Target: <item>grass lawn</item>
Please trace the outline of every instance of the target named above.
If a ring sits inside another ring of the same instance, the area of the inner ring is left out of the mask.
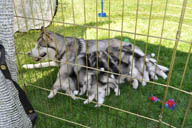
[[[59,128],[82,127],[62,120],[67,120],[88,126],[94,128],[124,128],[128,127],[131,128],[135,127],[140,128],[152,128],[157,127],[158,123],[130,114],[111,108],[106,107],[94,108],[94,104],[84,105],[82,100],[73,100],[69,97],[59,94],[52,99],[46,98],[50,92],[39,88],[51,89],[52,85],[56,79],[58,68],[49,68],[34,70],[26,70],[21,67],[23,64],[30,63],[35,63],[32,59],[26,56],[27,51],[34,47],[40,32],[39,30],[32,30],[26,33],[15,33],[15,38],[17,57],[19,84],[27,84],[26,91],[35,109],[41,112],[49,114],[56,117],[46,116],[44,114],[40,113],[37,121],[36,128]],[[109,17],[109,0],[104,0],[104,9],[108,16],[107,18],[100,18],[96,19],[96,15],[100,11],[100,1],[98,0],[97,9],[97,13],[96,12],[96,0],[85,0],[86,9],[84,13],[84,0],[73,0],[73,10],[71,0],[59,0],[58,10],[53,23],[47,29],[61,34],[67,36],[73,36],[86,39],[100,39],[115,38],[124,40],[126,37],[132,42],[134,42],[134,38],[136,19],[137,1],[129,0],[124,0],[124,10],[123,27],[122,24],[122,4],[123,0],[110,0],[110,20]],[[162,100],[164,95],[165,87],[155,84],[148,83],[145,87],[140,86],[138,90],[134,90],[129,83],[120,86],[121,94],[118,98],[113,93],[105,99],[105,104],[110,106],[158,120],[162,105],[148,102],[148,98],[153,94]],[[138,16],[136,33],[141,34],[136,36],[135,42],[143,51],[147,45],[147,53],[155,53],[157,56],[160,42],[160,38],[154,38],[150,36],[161,37],[164,13],[166,0],[153,1],[151,20],[149,27],[150,7],[151,0],[140,0],[138,12]],[[190,97],[188,94],[169,88],[168,92],[167,99],[176,99],[178,98],[175,111],[165,109],[164,111],[162,120],[167,123],[171,124],[176,127],[181,127],[181,126]],[[175,39],[178,27],[179,20],[182,7],[182,0],[168,0],[167,14],[165,18],[165,23],[163,31],[163,37]],[[170,86],[179,88],[187,58],[190,45],[189,43],[179,42],[172,74],[170,81]],[[192,39],[192,1],[188,1],[188,2],[181,32],[181,40],[190,42]],[[173,50],[176,41],[162,39],[160,50],[159,64],[169,67],[171,62]],[[182,86],[182,89],[189,92],[192,91],[192,59],[191,56],[189,62]],[[185,128],[192,128],[192,110],[190,110],[185,124]],[[154,82],[166,84],[167,80],[160,79]],[[160,127],[164,128],[169,127],[161,123]],[[108,31],[109,26],[111,30],[118,30],[116,31]],[[95,29],[97,26],[104,29]],[[144,36],[142,35],[147,35],[149,33],[150,37]],[[127,33],[121,33],[122,30]],[[68,24],[61,24],[64,22]]]

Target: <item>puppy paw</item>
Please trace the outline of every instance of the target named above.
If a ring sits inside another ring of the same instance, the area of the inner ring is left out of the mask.
[[[77,100],[79,98],[75,96],[71,96],[71,97],[73,100]]]
[[[138,85],[132,85],[133,88],[136,89],[138,88]]]
[[[101,71],[105,71],[104,68],[100,68]]]
[[[112,74],[109,76],[114,79],[116,77]]]
[[[132,87],[135,89],[137,89],[139,85],[138,80],[133,80]]]
[[[146,86],[147,83],[144,81],[142,81],[142,86]]]
[[[77,90],[73,91],[74,96],[75,95],[78,95],[79,91]]]
[[[151,79],[154,80],[158,80],[158,79],[157,75],[151,75]]]
[[[155,76],[155,80],[158,80],[158,78],[156,74]]]
[[[105,96],[109,96],[110,94],[110,89],[107,89],[105,92]]]
[[[52,90],[48,96],[49,99],[53,98],[55,96]]]
[[[89,103],[88,99],[83,102],[84,104],[88,104]]]
[[[118,96],[120,96],[120,91],[119,89],[117,97]]]
[[[101,106],[101,104],[96,104],[95,107],[97,108]]]
[[[81,96],[85,93],[82,92],[80,92],[79,95]]]
[[[116,96],[120,96],[120,90],[117,88],[114,89],[115,93]]]
[[[165,75],[164,74],[163,79],[166,79],[167,77],[167,75]]]
[[[49,99],[53,98],[57,93],[58,90],[56,89],[52,89],[54,90],[51,90],[48,96]]]

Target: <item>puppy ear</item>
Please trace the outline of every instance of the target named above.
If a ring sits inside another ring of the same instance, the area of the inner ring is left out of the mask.
[[[41,32],[43,32],[44,28],[44,26],[41,27]]]
[[[46,35],[46,34],[42,32],[42,36],[43,40],[47,40]]]
[[[54,39],[55,37],[53,36],[56,36],[48,32],[46,32],[46,35],[49,41],[54,41]]]
[[[45,31],[46,32],[42,33],[42,37],[45,42],[46,40],[46,43],[50,43],[50,42],[54,41],[54,35],[50,33]]]
[[[41,29],[41,35],[45,41],[46,39],[46,35],[45,32],[46,34],[45,30],[46,31],[44,26],[42,26]]]
[[[78,43],[77,45],[78,39],[74,38],[69,38],[71,39],[66,39],[66,41],[67,49],[72,52],[74,53],[78,52],[75,50],[78,50]]]
[[[46,29],[43,25],[40,30],[41,30],[41,34],[45,33],[46,31]]]
[[[48,33],[48,32],[44,26],[42,26],[41,29],[41,34],[45,34]]]

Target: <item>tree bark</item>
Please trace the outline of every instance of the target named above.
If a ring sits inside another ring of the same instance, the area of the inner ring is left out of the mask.
[[[24,110],[21,104],[18,96],[18,92],[11,81],[7,80],[3,75],[1,71],[0,72],[0,128],[31,128],[32,126],[30,119],[29,119]],[[0,0],[0,44],[1,44],[5,47],[6,55],[6,61],[10,71],[13,79],[17,82],[17,73],[16,60],[14,42],[13,33],[14,35],[13,26],[14,13],[13,10],[13,0]]]
[[[46,27],[51,24],[55,14],[56,14],[58,4],[58,0],[14,0],[14,16],[15,14],[14,21],[14,32],[18,31],[21,32],[27,32],[28,30],[35,29],[39,29],[43,26]]]

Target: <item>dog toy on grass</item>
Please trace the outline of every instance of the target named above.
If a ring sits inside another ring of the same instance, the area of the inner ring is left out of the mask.
[[[175,99],[170,99],[166,102],[165,103],[165,108],[169,108],[173,110],[175,109],[176,104],[174,100]],[[160,102],[158,103],[162,103],[159,98],[155,97],[157,96],[152,96],[148,99],[151,101],[155,103]]]
[[[173,110],[174,110],[174,109],[176,105],[175,101],[173,100],[175,99],[169,99],[165,104],[165,108],[169,108]]]
[[[154,103],[159,102],[160,102],[160,99],[155,96],[152,96],[148,99],[151,101],[156,102]]]

